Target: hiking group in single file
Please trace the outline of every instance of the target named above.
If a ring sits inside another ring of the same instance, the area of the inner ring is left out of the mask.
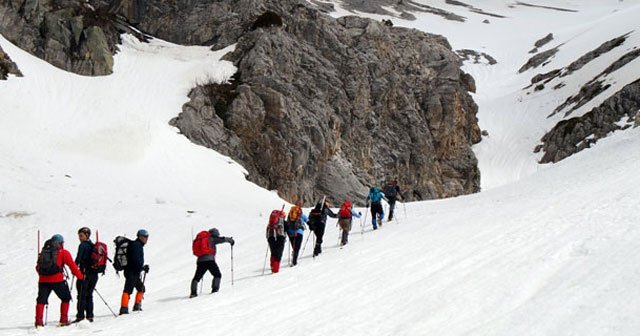
[[[39,252],[36,267],[39,278],[35,314],[35,328],[43,327],[46,323],[45,309],[48,309],[48,299],[52,291],[61,299],[59,326],[65,326],[85,320],[94,322],[94,307],[93,292],[97,294],[116,318],[117,316],[96,288],[100,274],[105,274],[107,264],[110,260],[117,273],[123,271],[125,281],[120,304],[119,315],[129,314],[129,302],[135,288],[133,311],[141,311],[145,290],[145,280],[150,268],[144,261],[144,247],[149,238],[149,232],[143,228],[137,231],[135,241],[122,236],[114,238],[115,252],[112,261],[108,256],[108,249],[106,243],[100,241],[96,231],[96,243],[91,241],[91,229],[83,226],[77,232],[79,242],[78,251],[74,261],[69,251],[64,248],[64,239],[62,235],[56,234],[46,241],[40,251],[40,239],[38,230],[38,246]],[[354,217],[361,218],[363,214],[354,210],[350,201],[345,200],[336,214],[330,209],[331,205],[325,196],[310,211],[307,216],[303,213],[301,200],[296,201],[287,214],[284,210],[284,206],[271,212],[266,229],[266,237],[270,254],[270,271],[278,274],[287,239],[290,243],[289,266],[297,266],[299,256],[303,254],[311,234],[304,243],[304,234],[307,228],[314,234],[313,259],[321,254],[324,235],[328,217],[337,218],[337,225],[340,229],[339,243],[341,247],[347,244]],[[233,282],[233,247],[235,243],[234,238],[221,236],[218,229],[213,228],[198,233],[192,243],[192,252],[197,257],[195,274],[190,284],[190,298],[198,297],[198,285],[207,271],[212,275],[211,293],[219,292],[222,275],[215,259],[217,245],[228,242],[231,246],[232,270],[232,284]],[[389,206],[389,222],[393,219],[396,201],[398,197],[405,199],[394,179],[381,190],[375,186],[370,188],[365,205],[370,209],[372,229],[376,230],[381,226],[384,218],[384,210],[381,202],[384,198]],[[68,316],[74,281],[76,277],[77,309],[75,319],[70,320]],[[67,283],[68,275],[65,266],[72,272],[71,286]],[[266,271],[266,253],[262,274]],[[360,224],[364,233],[364,222]],[[367,212],[363,218],[366,223]]]

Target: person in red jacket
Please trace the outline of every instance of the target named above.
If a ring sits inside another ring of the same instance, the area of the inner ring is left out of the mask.
[[[44,326],[43,315],[45,307],[48,303],[48,298],[52,290],[61,299],[59,326],[65,326],[69,324],[68,316],[69,304],[72,297],[64,275],[64,265],[68,266],[73,274],[80,280],[85,278],[75,263],[70,253],[63,248],[64,240],[60,234],[55,234],[51,239],[46,242],[38,258],[36,269],[39,275],[38,292],[36,308],[35,325],[37,327]]]

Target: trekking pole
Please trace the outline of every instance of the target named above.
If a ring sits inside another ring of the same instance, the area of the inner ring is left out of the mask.
[[[269,247],[268,245],[265,253],[265,256],[263,266],[262,275],[266,274],[265,273],[266,265],[267,256],[269,251]]]
[[[48,317],[48,302],[45,306],[45,314],[44,325],[48,324],[47,323]]]
[[[202,295],[203,290],[204,276],[204,274],[202,278],[200,281],[200,295]]]
[[[308,236],[303,247],[302,253],[300,254],[301,256],[305,254],[304,253],[305,250],[310,237],[311,237],[312,233],[312,231],[310,231]]]
[[[402,202],[404,211],[405,218],[407,218],[406,207],[406,206],[403,198],[403,204]]]
[[[368,210],[369,210],[367,207],[365,214],[362,226],[361,227],[361,235],[365,234],[364,233],[364,227],[366,224],[366,219],[368,214]]]
[[[234,266],[233,249],[233,245],[231,245],[231,273],[232,287],[234,284]]]
[[[288,266],[291,267],[291,255],[292,245],[291,247],[292,243],[290,242],[289,241],[288,256]]]
[[[102,296],[97,289],[98,288],[94,288],[94,290],[105,304],[113,315],[117,318],[117,315],[115,313]]]

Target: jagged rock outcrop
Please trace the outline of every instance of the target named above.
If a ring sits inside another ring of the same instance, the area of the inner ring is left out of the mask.
[[[468,92],[476,89],[473,78],[460,70],[461,62],[444,38],[409,29],[392,27],[368,19],[348,17],[337,20],[323,14],[328,5],[315,6],[306,1],[286,0],[203,0],[199,1],[123,0],[58,1],[10,0],[0,4],[0,27],[3,35],[22,48],[64,69],[82,74],[97,75],[110,73],[115,45],[121,32],[135,33],[131,26],[147,34],[180,44],[210,45],[216,50],[237,43],[236,50],[225,57],[238,67],[238,72],[228,84],[212,83],[194,88],[180,115],[170,122],[194,142],[212,148],[242,163],[249,172],[249,179],[269,189],[277,189],[288,201],[303,197],[307,205],[324,193],[336,202],[349,198],[361,203],[369,186],[390,178],[397,178],[411,200],[455,196],[479,191],[480,176],[471,145],[481,140],[476,117],[477,107]],[[412,4],[428,11],[433,9]]]
[[[279,1],[263,9],[280,14],[284,24],[252,30],[243,35],[233,52],[225,57],[239,67],[236,76],[227,84],[209,84],[194,89],[190,94],[191,101],[183,106],[183,112],[171,122],[194,142],[213,148],[239,161],[249,172],[249,179],[270,189],[276,189],[289,201],[302,196],[308,203],[325,193],[336,202],[346,197],[361,202],[370,185],[392,177],[398,179],[413,200],[461,195],[479,191],[479,173],[476,160],[470,146],[481,139],[476,116],[477,107],[468,93],[473,82],[460,69],[461,62],[444,38],[404,28],[392,28],[368,19],[349,16],[335,20],[308,6],[294,1]]]
[[[124,31],[134,33],[126,23],[108,11],[109,5],[98,1],[66,0],[9,0],[0,3],[0,32],[4,37],[24,50],[62,69],[84,75],[106,75],[112,72],[113,58],[120,33]]]
[[[638,122],[637,113],[640,109],[640,80],[636,80],[606,100],[599,106],[582,116],[561,121],[540,140],[544,143],[536,148],[535,153],[543,149],[544,153],[540,163],[557,162],[569,156],[589,147],[600,139],[605,137],[611,132],[630,127],[633,121]],[[627,119],[627,123],[623,124],[619,121]]]
[[[14,76],[22,77],[22,73],[20,71],[17,66],[3,50],[0,45],[0,80],[6,80],[9,74],[16,75]]]

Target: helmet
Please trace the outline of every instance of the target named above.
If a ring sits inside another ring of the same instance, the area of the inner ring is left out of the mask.
[[[214,237],[219,237],[220,235],[219,230],[215,228],[213,228],[209,230],[210,235]]]
[[[87,227],[83,227],[78,230],[78,234],[83,233],[87,235],[88,238],[91,234],[91,230]]]
[[[52,236],[51,241],[57,243],[64,243],[64,239],[62,235],[58,234],[56,234]]]
[[[138,236],[136,237],[148,237],[149,235],[148,231],[144,229],[140,229],[141,230],[138,230],[136,235]]]

